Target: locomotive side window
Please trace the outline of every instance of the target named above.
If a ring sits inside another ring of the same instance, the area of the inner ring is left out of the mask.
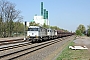
[[[42,32],[42,29],[41,30]]]
[[[49,33],[49,30],[48,31]]]
[[[39,33],[40,32],[40,28],[38,28]]]
[[[38,28],[28,28],[28,31],[38,31]]]

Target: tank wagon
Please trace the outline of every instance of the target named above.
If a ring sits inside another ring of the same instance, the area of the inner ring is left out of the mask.
[[[57,30],[51,29],[49,27],[49,29],[41,27],[42,26],[31,26],[28,28],[27,35],[27,40],[31,40],[31,42],[41,41],[46,40],[58,38],[66,36],[71,36],[72,34],[73,33],[67,32],[62,32],[61,30]]]

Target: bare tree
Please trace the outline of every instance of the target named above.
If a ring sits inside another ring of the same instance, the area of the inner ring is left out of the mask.
[[[0,3],[0,16],[2,19],[2,21],[4,24],[3,23],[4,27],[3,32],[10,36],[11,36],[13,32],[14,24],[15,21],[19,21],[21,18],[20,13],[21,12],[15,9],[15,4],[14,4],[10,2],[5,0],[1,0]]]

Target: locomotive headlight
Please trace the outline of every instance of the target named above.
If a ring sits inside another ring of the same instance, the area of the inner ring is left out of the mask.
[[[30,38],[30,34],[29,36],[26,37],[29,38]]]
[[[36,37],[37,38],[38,38],[37,34]]]
[[[30,34],[29,37],[30,39]]]

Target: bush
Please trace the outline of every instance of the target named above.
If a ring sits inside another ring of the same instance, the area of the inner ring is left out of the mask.
[[[90,29],[88,29],[87,32],[87,36],[90,36]]]
[[[76,35],[80,35],[81,37],[82,34],[80,30],[76,30]]]

